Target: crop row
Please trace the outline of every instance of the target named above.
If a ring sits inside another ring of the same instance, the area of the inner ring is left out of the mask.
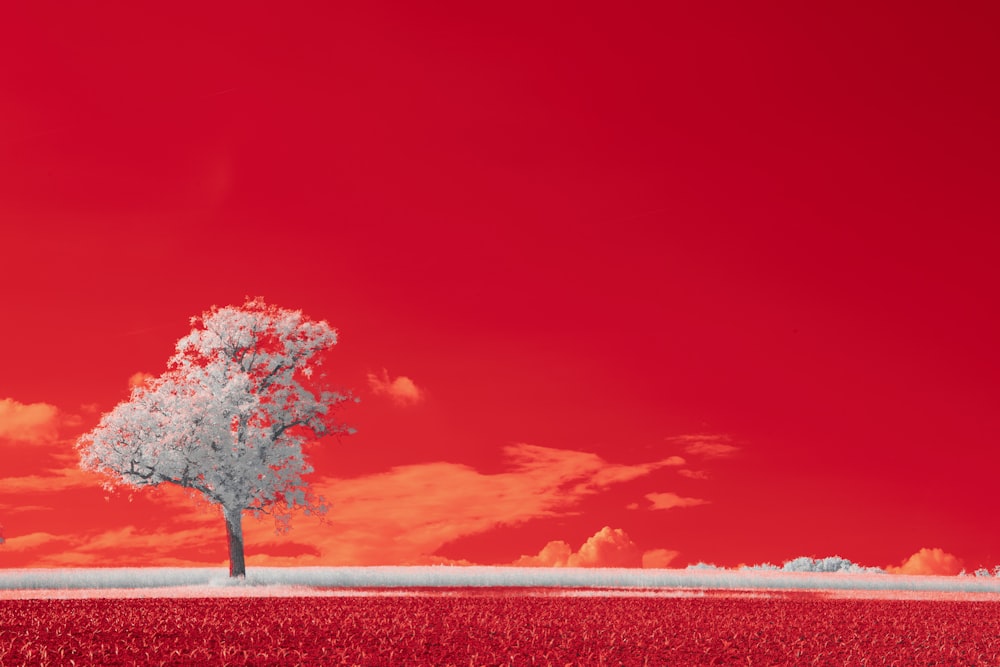
[[[552,665],[863,665],[1000,664],[1000,602],[722,598],[576,598],[460,594],[447,596],[395,597],[12,600],[0,601],[0,665],[212,665]]]

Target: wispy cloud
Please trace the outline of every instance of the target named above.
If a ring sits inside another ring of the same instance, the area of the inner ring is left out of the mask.
[[[666,441],[683,447],[684,452],[690,455],[708,458],[721,458],[730,456],[739,451],[739,447],[731,443],[731,439],[727,435],[707,434],[691,434],[668,437]]]
[[[313,484],[315,490],[333,500],[333,507],[323,522],[309,519],[296,523],[292,535],[297,540],[316,545],[322,556],[306,556],[293,562],[303,564],[422,564],[435,562],[437,549],[460,537],[481,533],[502,525],[516,525],[540,518],[573,514],[583,499],[600,493],[615,484],[638,478],[664,466],[675,465],[672,459],[632,465],[611,463],[596,454],[520,443],[505,448],[507,471],[488,474],[462,464],[439,462],[396,467],[386,472],[354,479],[321,479]],[[270,528],[265,524],[253,524],[248,531],[255,541],[265,539]]]
[[[151,565],[160,566],[206,564],[223,565],[225,550],[224,543],[225,535],[220,518],[216,526],[197,524],[186,530],[154,531],[129,525],[103,531],[56,535],[42,532],[9,537],[3,550],[29,555],[33,567],[95,567],[108,565],[125,566]],[[221,555],[217,563],[208,558],[186,558],[177,554],[192,553],[213,553]]]
[[[61,548],[66,545],[69,541],[66,537],[44,532],[36,532],[17,536],[7,536],[3,546],[3,553],[22,553],[36,551],[43,547],[50,548],[57,546]]]
[[[425,396],[424,391],[417,386],[411,378],[404,376],[390,377],[386,369],[383,369],[381,375],[369,373],[367,377],[370,388],[377,395],[386,395],[392,398],[399,406],[412,406],[421,402]]]
[[[672,492],[662,492],[658,493],[649,493],[644,496],[653,504],[649,509],[656,510],[662,510],[691,507],[707,504],[709,501],[703,499],[690,497],[684,497]]]
[[[74,488],[97,488],[101,486],[102,480],[94,474],[82,471],[78,468],[69,467],[46,470],[50,474],[21,476],[0,478],[0,498],[15,494],[21,495],[32,493],[49,494]]]
[[[10,515],[20,513],[45,511],[46,512],[51,512],[54,507],[47,505],[32,505],[8,503],[0,503],[0,514],[5,515]],[[0,480],[0,485],[1,487],[4,481]]]
[[[332,565],[429,564],[453,562],[437,554],[438,549],[458,538],[485,532],[500,526],[513,526],[541,518],[576,514],[583,499],[601,494],[616,485],[643,477],[658,469],[679,465],[676,457],[636,464],[613,463],[594,453],[519,443],[503,448],[505,467],[499,472],[482,472],[469,465],[442,461],[394,467],[386,471],[351,479],[324,477],[312,480],[312,490],[329,498],[333,506],[325,518],[295,515],[290,534],[276,538],[271,520],[244,519],[249,565]],[[174,509],[170,523],[153,529],[128,525],[105,531],[67,535],[57,547],[38,542],[31,561],[39,566],[131,565],[140,562],[151,565],[214,564],[225,555],[225,535],[221,516],[192,501],[180,488],[155,489],[142,492],[156,494],[156,504]],[[47,474],[8,479],[0,485],[0,500],[9,504],[28,492],[50,492],[54,488],[101,485],[101,477],[71,468],[56,468]],[[581,563],[611,558],[613,544],[626,545],[615,533],[605,533],[577,552]],[[643,553],[636,551],[629,562],[640,566]]]

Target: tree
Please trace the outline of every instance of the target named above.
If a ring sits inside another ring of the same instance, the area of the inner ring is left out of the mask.
[[[245,577],[242,519],[245,512],[272,514],[279,529],[287,529],[292,508],[303,507],[307,513],[327,511],[323,499],[312,495],[302,477],[312,471],[302,448],[323,436],[353,433],[353,429],[333,421],[336,406],[353,398],[349,392],[324,389],[325,374],[317,373],[326,352],[337,342],[336,331],[323,321],[308,320],[301,312],[278,308],[250,298],[242,306],[216,307],[191,320],[194,329],[178,342],[164,374],[133,389],[130,398],[103,416],[96,427],[77,441],[82,468],[110,475],[109,486],[145,487],[168,483],[188,489],[221,508],[227,530],[231,577]]]

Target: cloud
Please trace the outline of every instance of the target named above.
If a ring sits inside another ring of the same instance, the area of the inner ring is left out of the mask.
[[[730,444],[730,438],[725,435],[696,434],[669,437],[666,441],[684,446],[684,451],[689,454],[709,458],[721,458],[730,456],[739,450],[737,446]]]
[[[0,503],[0,514],[7,515],[29,512],[38,512],[43,511],[50,512],[54,509],[52,506],[44,505],[31,505],[4,503]],[[0,485],[2,485],[3,481],[0,481]]]
[[[575,553],[565,541],[551,541],[535,556],[522,556],[513,563],[516,566],[539,567],[641,567],[643,554],[627,534],[622,529],[615,529],[605,526],[582,545]]]
[[[437,550],[460,537],[482,533],[500,526],[514,526],[539,518],[572,515],[582,499],[601,493],[614,484],[645,476],[655,469],[676,464],[672,459],[632,465],[611,463],[593,453],[549,448],[521,443],[503,448],[508,469],[488,475],[463,464],[436,462],[395,467],[385,472],[352,479],[323,478],[312,482],[313,490],[332,500],[332,508],[322,521],[300,516],[293,520],[293,539],[318,546],[321,556],[304,556],[293,563],[337,565],[426,564],[435,562]],[[266,539],[272,529],[266,522],[247,522],[247,544]]]
[[[889,566],[885,569],[892,574],[925,575],[957,575],[963,568],[963,562],[955,556],[946,552],[939,548],[922,548],[916,553],[904,560],[900,566]]]
[[[615,483],[629,481],[647,473],[645,472],[639,472],[643,468],[632,466],[620,466],[618,467],[609,467],[597,471],[590,483],[599,486],[607,486]],[[684,465],[685,462],[683,458],[676,456],[672,456],[658,462],[657,467],[668,467]]]
[[[75,467],[67,467],[47,470],[51,474],[0,478],[0,496],[5,496],[9,494],[41,493],[48,494],[73,488],[97,488],[101,486],[103,480],[93,473],[85,472]]]
[[[186,530],[160,531],[153,532],[130,525],[101,532],[57,536],[41,533],[9,538],[4,550],[13,544],[18,551],[31,553],[32,567],[104,567],[109,565],[124,566],[146,566],[224,565],[224,562],[178,557],[184,550],[191,551],[225,553],[225,534],[220,520],[214,525],[196,525]]]
[[[60,420],[59,410],[55,406],[45,403],[24,404],[10,398],[0,399],[0,438],[8,439],[26,443],[49,443],[56,439]]]
[[[702,499],[689,497],[684,497],[672,492],[663,492],[661,493],[649,493],[644,496],[653,504],[649,509],[656,510],[665,510],[669,509],[691,507],[706,504],[710,501]]]
[[[136,372],[129,377],[128,382],[129,389],[133,389],[143,385],[148,381],[156,377],[152,374],[141,372]]]
[[[670,563],[674,561],[679,554],[678,551],[662,548],[645,551],[642,556],[642,567],[645,568],[663,569],[669,567]]]
[[[224,541],[225,533],[221,519],[179,531],[156,531],[144,530],[131,525],[89,536],[84,539],[79,551],[98,555],[128,551],[152,555],[168,553],[176,544],[183,543],[190,547],[198,547],[211,546]]]
[[[540,551],[537,555],[533,556],[523,555],[513,562],[513,566],[534,567],[564,567],[568,566],[570,557],[575,555],[567,542],[560,540],[548,542]]]
[[[695,479],[704,480],[710,478],[707,472],[699,470],[682,469],[678,470],[678,474],[682,475],[691,479]]]
[[[623,530],[606,526],[585,541],[578,551],[574,551],[567,542],[560,540],[550,541],[534,556],[523,555],[512,564],[523,567],[623,567],[666,568],[672,560],[678,556],[679,552],[667,549],[655,549],[642,552],[639,548]]]
[[[378,395],[386,395],[391,397],[398,405],[405,406],[415,405],[424,399],[424,393],[409,377],[399,376],[390,380],[387,370],[383,369],[381,376],[371,373],[366,376],[373,392]]]
[[[248,564],[255,565],[423,565],[466,562],[444,558],[436,552],[458,538],[543,518],[577,514],[581,501],[599,494],[620,483],[639,478],[655,470],[677,464],[674,458],[635,464],[612,463],[594,453],[544,447],[521,443],[503,448],[505,467],[498,472],[484,473],[468,465],[442,461],[394,467],[384,472],[353,478],[318,477],[311,480],[311,490],[328,498],[332,508],[323,518],[296,513],[289,535],[276,538],[273,523],[267,516],[258,521],[248,515],[244,522]],[[206,511],[207,504],[194,502],[182,489],[158,487],[136,493],[156,494],[155,503],[173,510],[170,525],[153,532],[144,527],[125,526],[99,533],[73,533],[57,548],[40,548],[30,559],[38,567],[99,566],[224,564],[216,560],[225,555],[225,531],[216,511]],[[4,503],[16,502],[6,492],[19,494],[80,486],[99,486],[101,477],[69,467],[51,470],[49,474],[12,478],[0,482]],[[577,561],[609,559],[614,551],[607,535],[577,553]],[[641,564],[640,552],[631,562]]]
[[[577,553],[571,556],[569,564],[574,567],[634,567],[641,566],[642,556],[635,544],[623,530],[615,529],[605,526],[583,544]]]
[[[34,551],[42,547],[50,547],[61,544],[65,544],[68,540],[64,537],[44,532],[36,532],[29,534],[11,537],[7,537],[4,543],[3,549],[3,553],[18,553]]]

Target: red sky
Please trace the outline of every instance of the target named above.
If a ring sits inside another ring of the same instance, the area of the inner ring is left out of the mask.
[[[337,326],[336,374],[363,399],[342,415],[359,433],[315,450],[313,483],[334,502],[325,524],[297,516],[288,536],[248,520],[248,564],[395,564],[458,561],[608,563],[607,553],[676,566],[702,561],[725,565],[837,554],[866,565],[898,565],[922,549],[939,548],[971,567],[1000,564],[995,477],[1000,459],[997,185],[1000,148],[997,32],[1000,13],[993,2],[917,8],[911,3],[635,3],[628,6],[572,3],[316,3],[304,10],[215,3],[138,10],[129,2],[7,6],[0,21],[0,415],[1,566],[223,564],[227,556],[222,518],[176,494],[157,491],[106,496],[99,477],[77,471],[73,441],[127,395],[133,373],[160,373],[193,314],[258,296]]]

